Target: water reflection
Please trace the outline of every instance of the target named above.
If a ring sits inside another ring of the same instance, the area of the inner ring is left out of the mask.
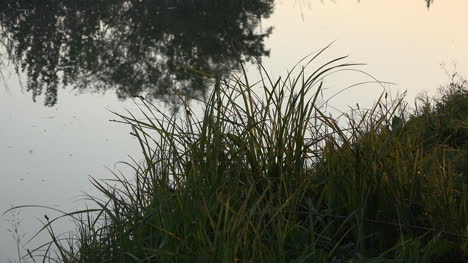
[[[31,92],[34,101],[38,95],[44,95],[46,107],[57,104],[57,92],[60,87],[70,85],[82,91],[103,91],[114,87],[119,98],[125,99],[130,96],[145,94],[172,103],[178,102],[172,94],[179,93],[194,97],[202,96],[207,88],[207,84],[203,79],[194,77],[190,68],[221,75],[238,69],[240,61],[245,61],[269,55],[269,51],[265,48],[264,41],[271,33],[271,28],[262,29],[260,22],[262,17],[268,17],[272,12],[274,0],[166,0],[162,1],[144,0],[100,0],[28,1],[4,0],[0,2],[0,39],[9,58],[19,70],[25,72],[28,78],[26,89]]]
[[[427,7],[427,8],[431,8],[430,7],[433,2],[433,0],[425,0]]]

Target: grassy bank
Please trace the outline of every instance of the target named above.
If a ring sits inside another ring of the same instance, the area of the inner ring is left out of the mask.
[[[468,86],[466,82],[454,79],[436,100],[420,98],[412,109],[402,100],[390,100],[384,92],[373,108],[365,110],[355,109],[337,119],[328,116],[319,105],[323,77],[332,72],[354,66],[339,58],[317,66],[317,70],[307,74],[300,67],[282,79],[273,80],[262,70],[262,82],[252,84],[246,78],[214,79],[211,97],[204,103],[202,116],[185,107],[180,114],[166,115],[144,98],[139,101],[142,118],[129,114],[120,116],[122,121],[130,125],[146,159],[129,164],[134,168],[134,177],[116,175],[112,182],[94,181],[95,186],[106,196],[107,200],[93,199],[100,209],[74,213],[75,219],[78,215],[76,238],[63,240],[55,236],[50,225],[45,226],[53,238],[52,244],[57,249],[45,251],[51,256],[53,252],[62,262],[463,262],[468,256],[468,210],[467,147]]]

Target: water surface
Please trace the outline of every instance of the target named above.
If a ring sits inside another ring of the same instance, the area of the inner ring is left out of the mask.
[[[465,17],[468,0],[409,0],[337,1],[293,0],[221,1],[207,0],[185,1],[135,1],[1,1],[0,6],[0,59],[2,77],[0,87],[0,212],[8,209],[11,205],[40,204],[71,211],[83,205],[78,200],[83,191],[93,191],[87,177],[108,178],[112,175],[106,168],[115,169],[116,162],[128,160],[128,155],[138,156],[138,149],[127,128],[107,120],[116,118],[110,111],[137,110],[131,99],[138,94],[154,100],[160,107],[175,111],[183,98],[202,98],[209,92],[210,84],[202,78],[206,74],[225,76],[239,70],[239,61],[247,64],[258,58],[273,76],[284,75],[300,58],[335,41],[321,61],[344,55],[350,55],[349,61],[368,63],[361,68],[380,80],[397,83],[385,86],[394,92],[407,91],[410,98],[423,91],[434,92],[449,80],[447,72],[468,76],[468,23]],[[378,86],[370,85],[345,91],[331,101],[336,108],[345,109],[349,105],[370,105],[383,90]],[[12,216],[7,215],[0,218],[0,263],[15,258],[16,245],[9,232]],[[20,231],[30,236],[49,212],[39,209],[26,209],[18,216],[22,220]],[[360,79],[344,74],[327,83],[327,93],[332,94]],[[57,226],[62,231],[72,227],[67,221]],[[252,65],[249,75],[256,76]]]

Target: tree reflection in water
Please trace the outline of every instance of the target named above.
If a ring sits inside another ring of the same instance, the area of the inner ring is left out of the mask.
[[[433,0],[425,0],[427,7],[427,8],[431,8],[430,7],[433,2]]]
[[[261,18],[270,16],[273,8],[273,0],[167,0],[163,1],[143,0],[64,0],[60,1],[48,0],[39,1],[31,0],[3,0],[0,4],[0,38],[11,61],[27,75],[27,90],[31,92],[34,100],[42,93],[45,97],[45,106],[54,106],[57,102],[57,90],[61,87],[70,85],[81,91],[102,91],[115,88],[119,98],[125,99],[131,96],[142,95],[152,98],[157,98],[174,105],[179,102],[175,94],[184,94],[190,97],[201,97],[209,86],[206,80],[193,76],[193,69],[218,75],[224,75],[240,68],[238,63],[269,55],[269,51],[265,48],[264,41],[271,33],[271,28],[261,30],[260,23]]]

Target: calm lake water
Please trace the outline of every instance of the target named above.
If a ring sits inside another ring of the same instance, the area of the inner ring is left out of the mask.
[[[409,100],[424,90],[432,94],[449,80],[448,74],[456,72],[468,77],[468,0],[381,0],[364,1],[276,0],[223,1],[207,0],[181,1],[132,1],[128,0],[100,1],[24,1],[2,0],[0,6],[0,213],[13,206],[35,204],[70,211],[83,207],[83,192],[94,193],[88,177],[105,178],[113,177],[109,170],[126,169],[116,162],[129,160],[129,155],[139,157],[138,146],[129,134],[129,128],[109,121],[115,118],[111,111],[137,110],[130,97],[140,95],[151,98],[163,108],[173,111],[180,104],[179,95],[201,98],[209,92],[210,85],[193,74],[188,68],[224,75],[239,71],[239,60],[248,63],[259,58],[272,76],[284,75],[300,58],[335,41],[323,57],[323,61],[344,55],[351,55],[348,61],[367,63],[362,69],[378,79],[396,84],[387,87],[394,93],[407,91]],[[28,208],[14,214],[0,216],[0,262],[17,261],[16,243],[11,232],[18,223],[22,246],[41,225],[46,213],[50,218],[58,214],[42,209]],[[350,104],[370,105],[383,90],[377,85],[366,85],[341,93],[330,102],[335,107],[344,111]],[[326,83],[330,95],[362,79],[343,74]],[[56,226],[58,232],[72,229],[73,225],[67,219]],[[40,238],[24,247],[29,248],[46,239]],[[250,75],[255,76],[255,66],[248,66]]]

